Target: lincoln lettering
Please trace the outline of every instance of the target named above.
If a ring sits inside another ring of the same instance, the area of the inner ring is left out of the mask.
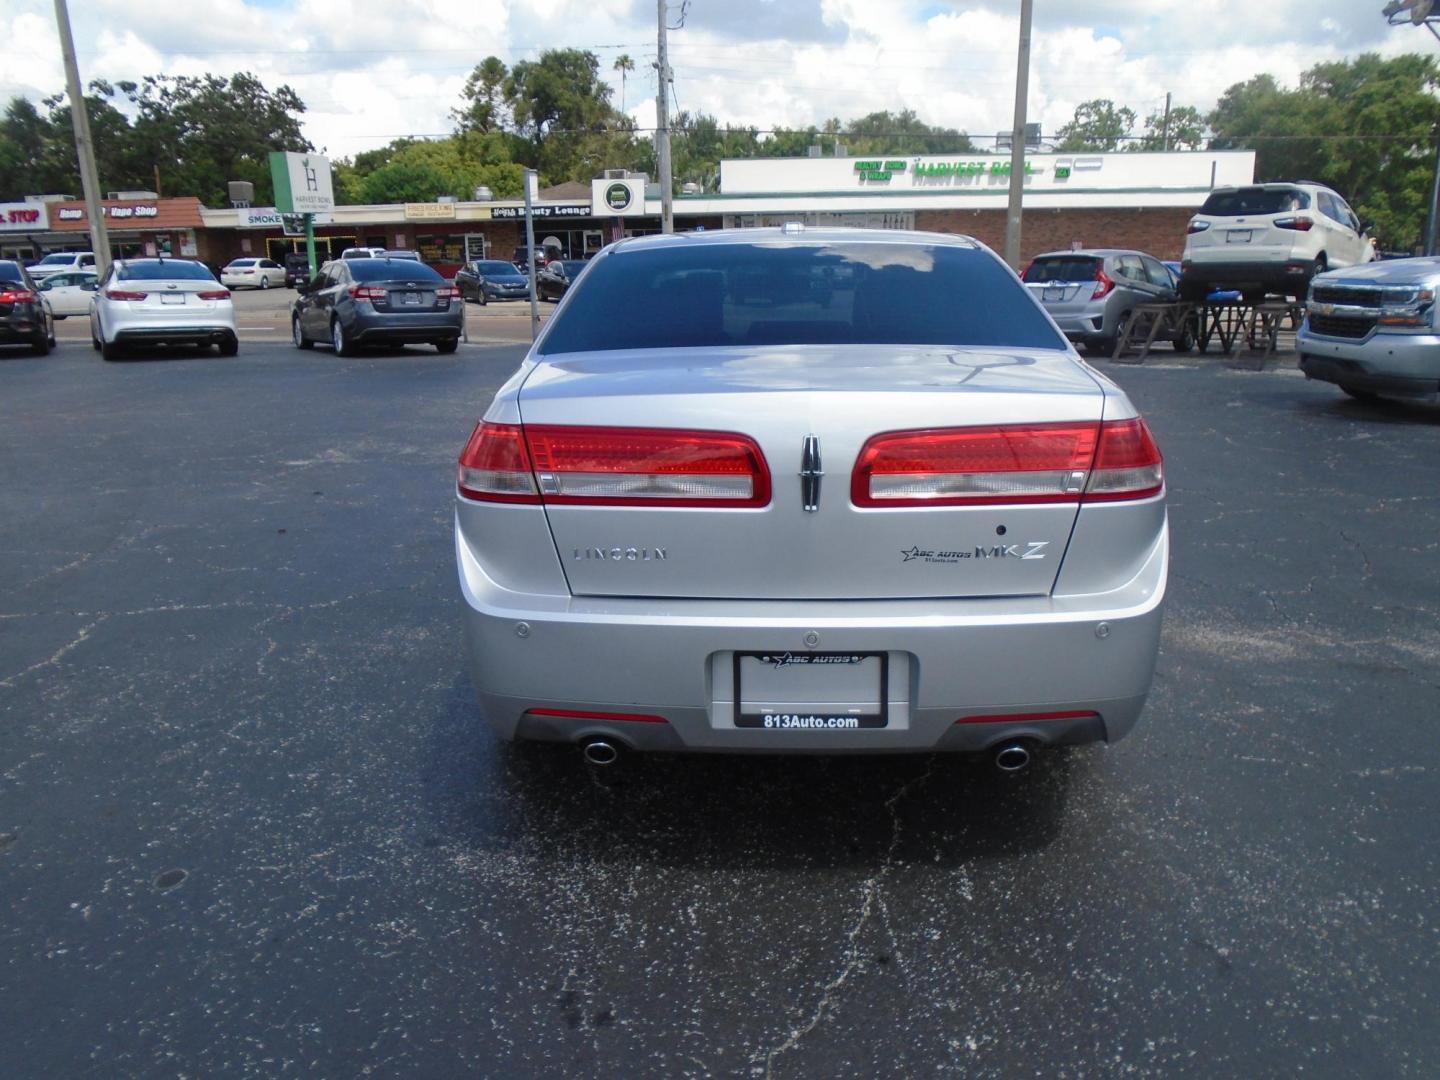
[[[665,561],[668,557],[666,548],[630,547],[587,547],[573,549],[573,559],[578,560],[599,560],[641,562]]]

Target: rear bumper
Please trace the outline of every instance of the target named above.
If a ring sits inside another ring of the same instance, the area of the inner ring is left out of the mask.
[[[1363,339],[1351,340],[1326,337],[1312,333],[1307,320],[1297,335],[1297,350],[1301,353],[1300,366],[1307,377],[1379,394],[1424,398],[1440,396],[1440,335],[1417,335],[1375,332]]]
[[[44,320],[37,314],[25,314],[13,313],[6,316],[0,316],[0,344],[31,344],[41,339],[45,334]]]
[[[574,741],[600,735],[635,749],[725,752],[828,753],[979,751],[1016,737],[1052,744],[1121,739],[1133,727],[1149,692],[1157,655],[1168,560],[1168,537],[1163,532],[1138,575],[1118,590],[1092,596],[963,601],[690,601],[580,598],[515,592],[488,577],[457,527],[457,551],[470,669],[483,715],[499,737]],[[889,726],[880,729],[779,731],[734,726],[734,651],[805,651],[807,633],[818,636],[818,649],[887,653]],[[653,721],[546,715],[535,711],[648,715]]]
[[[1294,293],[1298,288],[1300,297],[1312,274],[1313,262],[1304,259],[1267,255],[1261,259],[1249,260],[1208,261],[1197,259],[1186,265],[1182,272],[1182,286],[1191,285],[1208,289],[1221,288],[1264,288],[1268,291]]]
[[[459,338],[462,331],[464,314],[462,304],[453,300],[449,310],[414,314],[395,314],[375,312],[356,313],[344,328],[355,342],[403,344],[408,343],[431,343]]]
[[[110,340],[119,343],[142,343],[219,344],[236,339],[234,328],[219,326],[176,326],[172,327],[129,327],[118,329]]]

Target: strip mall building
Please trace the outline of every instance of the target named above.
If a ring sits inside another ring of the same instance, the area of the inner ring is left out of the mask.
[[[1009,176],[1008,158],[980,154],[963,156],[727,160],[721,163],[719,192],[675,196],[676,229],[745,228],[790,222],[969,234],[998,250],[1003,248]],[[1213,187],[1252,184],[1256,157],[1251,150],[1159,153],[1029,154],[1025,163],[1023,256],[1080,246],[1133,247],[1170,260],[1181,256],[1187,222]],[[442,272],[451,272],[469,258],[512,258],[524,235],[524,204],[515,200],[341,206],[315,222],[320,255],[328,258],[353,245],[415,250]],[[284,235],[279,215],[271,208],[210,209],[193,199],[106,200],[107,223],[118,252],[129,255],[164,253],[197,257],[216,267],[246,254],[275,257],[303,247],[303,239]],[[653,183],[619,215],[606,200],[599,181],[543,190],[535,207],[536,241],[583,259],[616,238],[659,231],[659,198]],[[0,205],[0,257],[31,258],[50,251],[83,249],[89,245],[83,202],[27,202]]]

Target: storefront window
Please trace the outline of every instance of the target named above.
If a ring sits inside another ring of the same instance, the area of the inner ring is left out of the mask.
[[[463,235],[417,235],[415,248],[426,263],[463,263],[465,259],[464,239]]]

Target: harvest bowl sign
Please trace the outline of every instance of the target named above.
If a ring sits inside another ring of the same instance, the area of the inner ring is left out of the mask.
[[[918,157],[910,161],[899,159],[879,159],[857,160],[854,165],[854,173],[859,181],[887,183],[897,174],[909,173],[914,183],[932,179],[940,179],[950,182],[965,182],[976,181],[985,176],[996,182],[1008,181],[1011,171],[1011,160],[995,158],[984,160],[928,161]],[[1024,170],[1027,177],[1043,172],[1044,167],[1025,160]]]

